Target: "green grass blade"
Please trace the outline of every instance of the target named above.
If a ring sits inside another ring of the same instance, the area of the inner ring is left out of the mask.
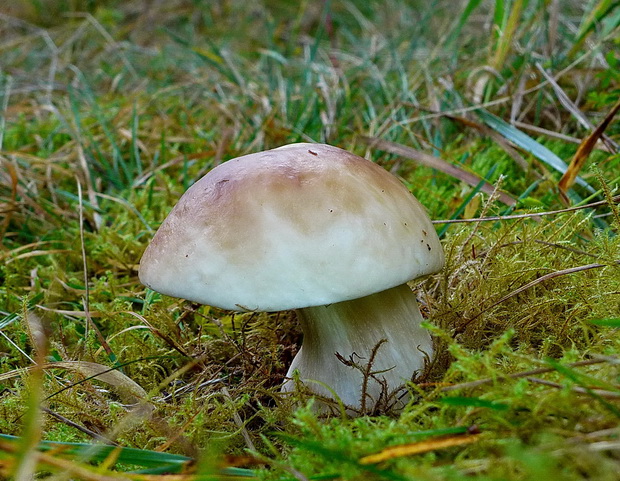
[[[322,456],[328,459],[336,460],[344,464],[353,465],[363,471],[368,472],[392,481],[407,481],[407,479],[399,474],[388,470],[381,469],[371,465],[363,465],[359,463],[357,458],[351,457],[348,453],[338,450],[326,447],[323,443],[316,441],[304,440],[281,433],[274,433],[280,438],[290,444],[299,448]]]
[[[495,6],[493,14],[493,22],[495,29],[494,36],[500,36],[505,26],[506,19],[506,15],[505,0],[495,0]]]
[[[503,26],[502,24],[493,62],[493,67],[498,71],[502,69],[506,60],[509,51],[514,39],[515,33],[517,29],[521,15],[523,9],[528,2],[525,0],[515,0],[509,15]],[[496,6],[501,4],[503,9],[503,0],[497,0]],[[506,14],[502,12],[502,21]],[[500,20],[498,14],[496,21]]]
[[[590,320],[589,322],[595,325],[609,327],[620,328],[620,318],[612,318],[610,319]]]
[[[564,174],[568,167],[566,163],[553,152],[523,132],[498,117],[483,109],[477,109],[475,112],[485,124],[512,142],[528,152],[560,173]],[[584,180],[578,176],[577,183],[591,192],[595,192],[595,189]]]
[[[511,407],[504,403],[486,400],[478,398],[460,397],[453,396],[455,397],[446,397],[439,400],[442,404],[453,406],[474,407],[488,408],[494,410],[503,411],[507,410]]]
[[[574,43],[570,51],[569,55],[574,55],[581,46],[587,35],[593,30],[596,25],[600,23],[607,14],[611,12],[613,8],[619,6],[620,2],[617,0],[600,0],[587,16],[585,16],[580,26]],[[615,20],[620,22],[620,18],[616,16]]]
[[[169,472],[179,472],[187,465],[193,462],[193,458],[176,454],[118,446],[81,443],[41,441],[37,449],[44,452],[53,451],[54,455],[72,459],[87,460],[91,462],[104,462],[111,456],[115,457],[117,463],[150,468],[141,472],[146,473]],[[232,476],[255,477],[254,471],[241,468],[224,468],[221,473]],[[12,442],[17,442],[21,439],[15,436],[0,434],[0,439]]]
[[[480,4],[483,0],[469,0],[462,13],[460,17],[456,26],[450,35],[446,45],[450,46],[458,38],[464,26],[469,18],[473,12]]]

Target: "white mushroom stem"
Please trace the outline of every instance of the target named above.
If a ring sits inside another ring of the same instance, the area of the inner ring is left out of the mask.
[[[432,342],[429,332],[420,325],[422,319],[415,295],[407,285],[403,285],[361,298],[328,305],[304,308],[297,311],[304,335],[302,347],[294,359],[287,374],[287,378],[292,378],[294,370],[298,370],[300,378],[311,391],[332,398],[332,394],[319,383],[329,386],[345,405],[358,409],[363,406],[371,409],[379,399],[383,389],[381,380],[385,380],[389,394],[403,385],[424,368],[425,361],[432,358]],[[373,350],[383,339],[387,341],[379,346],[371,366],[371,371],[377,379],[369,376],[364,390],[364,373],[352,366],[347,366],[337,358],[336,353],[362,367],[367,368]],[[282,387],[282,391],[291,391],[295,388],[293,379],[288,379]],[[362,403],[362,391],[365,391],[365,401]],[[307,382],[312,380],[320,383]]]

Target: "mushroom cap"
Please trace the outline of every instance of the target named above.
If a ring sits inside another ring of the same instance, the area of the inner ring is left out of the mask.
[[[160,293],[230,310],[274,311],[329,304],[362,297],[403,284],[412,279],[440,270],[444,262],[443,250],[433,226],[423,207],[397,178],[373,162],[336,147],[322,144],[298,143],[229,160],[213,169],[188,189],[161,225],[141,259],[138,275],[142,283]]]

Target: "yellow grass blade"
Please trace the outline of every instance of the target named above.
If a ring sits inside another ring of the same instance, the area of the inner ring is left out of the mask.
[[[434,450],[441,449],[473,443],[479,439],[480,434],[475,434],[471,435],[460,435],[428,439],[420,442],[389,447],[378,453],[371,455],[365,456],[360,459],[360,464],[374,464],[396,458],[429,452]]]

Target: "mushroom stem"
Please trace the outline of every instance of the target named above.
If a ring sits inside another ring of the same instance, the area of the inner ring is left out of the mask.
[[[297,311],[304,335],[303,344],[291,365],[287,374],[288,379],[282,387],[282,391],[293,391],[294,383],[291,377],[294,370],[298,370],[301,380],[315,380],[330,387],[345,405],[356,409],[373,407],[380,399],[385,384],[387,391],[382,395],[390,395],[423,369],[426,361],[432,357],[432,342],[429,332],[420,325],[422,319],[415,295],[407,285],[402,285],[364,297],[328,305],[304,308]],[[334,395],[320,384],[311,383],[307,386],[316,393],[330,398]],[[368,366],[373,350],[379,344],[370,367],[371,374],[365,381],[363,372]],[[337,358],[336,353],[340,354],[346,361],[351,361],[363,369],[347,365]],[[366,397],[362,402],[363,391]]]

